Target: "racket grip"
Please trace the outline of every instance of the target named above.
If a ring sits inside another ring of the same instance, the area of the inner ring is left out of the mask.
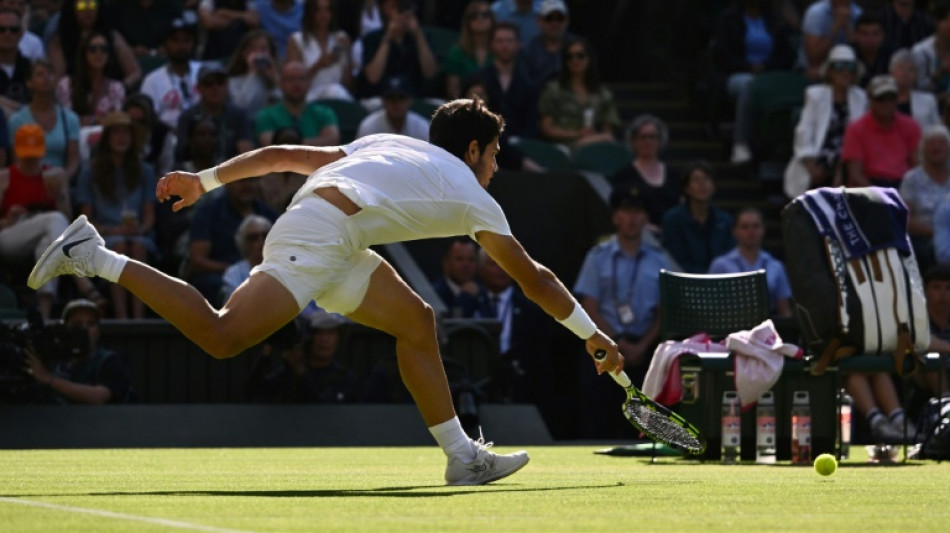
[[[622,387],[627,388],[631,386],[632,382],[626,373],[622,370],[616,373],[608,371],[608,374],[616,383]],[[596,350],[594,354],[594,360],[601,361],[605,358],[607,354],[605,350]]]

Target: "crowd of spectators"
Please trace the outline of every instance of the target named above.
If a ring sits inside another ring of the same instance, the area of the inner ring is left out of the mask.
[[[221,305],[261,259],[265,234],[303,179],[285,172],[229,184],[194,207],[176,213],[154,200],[155,180],[172,169],[198,171],[259,146],[288,142],[330,147],[372,133],[394,133],[427,139],[427,115],[414,105],[476,95],[507,120],[500,166],[525,171],[546,170],[517,147],[521,139],[540,139],[571,153],[593,143],[626,146],[631,161],[606,177],[613,191],[608,203],[616,235],[591,248],[573,288],[602,330],[615,333],[632,373],[641,381],[657,341],[655,280],[659,267],[705,274],[766,269],[775,316],[790,315],[788,282],[781,262],[763,249],[764,213],[751,207],[731,215],[714,200],[717,167],[698,161],[677,169],[663,160],[671,128],[654,114],[644,114],[623,125],[618,105],[599,68],[598,50],[572,27],[573,2],[562,0],[475,0],[459,3],[453,28],[436,27],[428,11],[410,0],[102,0],[0,1],[0,165],[0,248],[3,270],[20,271],[78,214],[87,215],[113,249],[193,283],[214,305]],[[735,99],[731,162],[744,165],[755,157],[751,144],[756,117],[749,90],[759,76],[772,71],[798,72],[808,80],[785,175],[785,189],[791,197],[813,187],[874,185],[898,188],[911,209],[910,233],[922,268],[950,261],[949,135],[946,123],[950,77],[950,2],[817,0],[737,0],[719,12],[709,49],[724,90]],[[538,363],[522,341],[547,323],[534,317],[531,305],[470,240],[460,239],[448,246],[434,288],[452,316],[500,319],[501,355],[518,369],[505,381],[509,398],[536,398]],[[266,397],[302,401],[315,397],[308,384],[315,379],[349,380],[304,354],[331,324],[325,317],[305,319],[290,343],[273,348],[281,359],[255,376]],[[144,305],[116,285],[70,279],[41,289],[34,298],[44,317],[52,319],[70,298],[83,297],[97,307],[96,318],[147,318]],[[339,111],[344,103],[361,109],[362,121],[344,129]],[[352,391],[337,391],[334,397],[356,399]]]

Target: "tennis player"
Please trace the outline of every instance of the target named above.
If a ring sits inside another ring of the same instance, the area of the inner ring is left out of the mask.
[[[124,286],[214,358],[229,358],[256,344],[294,318],[313,298],[321,307],[395,336],[400,374],[430,430],[449,460],[444,478],[449,485],[479,485],[506,477],[523,467],[530,459],[525,451],[502,456],[489,451],[491,444],[467,438],[456,415],[438,348],[434,312],[370,246],[408,240],[469,234],[518,282],[528,297],[586,342],[588,354],[604,349],[609,356],[601,362],[594,361],[598,372],[619,371],[623,364],[615,343],[602,333],[553,273],[531,259],[511,233],[503,210],[485,190],[497,169],[495,161],[504,120],[486,109],[481,100],[456,100],[439,107],[430,123],[430,142],[386,134],[368,136],[341,147],[271,146],[248,152],[200,173],[172,172],[159,179],[156,194],[160,202],[178,198],[172,208],[177,211],[196,202],[202,194],[227,183],[272,172],[295,172],[310,176],[266,237],[263,262],[217,311],[190,285],[104,247],[102,239],[82,215],[40,257],[27,283],[34,288],[59,275],[98,276]]]

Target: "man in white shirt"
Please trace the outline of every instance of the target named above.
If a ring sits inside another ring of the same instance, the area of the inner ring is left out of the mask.
[[[196,104],[200,99],[197,89],[198,75],[201,66],[200,62],[192,60],[196,41],[196,26],[182,18],[173,20],[164,42],[165,51],[168,61],[166,65],[151,72],[144,79],[141,88],[141,92],[151,97],[154,103],[156,113],[161,121],[174,131],[177,127],[180,114],[185,110]]]
[[[383,104],[382,108],[370,114],[362,120],[358,128],[356,138],[379,133],[389,133],[409,136],[421,140],[428,141],[429,127],[427,120],[420,115],[410,110],[412,99],[411,83],[403,76],[393,76],[385,81],[382,94]]]
[[[455,411],[441,360],[433,311],[370,246],[415,239],[469,234],[520,284],[526,295],[586,342],[588,353],[604,351],[608,356],[594,363],[599,373],[619,371],[623,362],[615,343],[602,333],[552,271],[532,260],[512,234],[502,209],[486,190],[497,168],[495,161],[503,119],[487,110],[481,100],[457,100],[441,105],[432,118],[429,143],[395,135],[370,135],[345,146],[329,147],[275,145],[248,152],[200,173],[172,172],[163,177],[156,188],[159,202],[179,197],[172,207],[177,211],[196,202],[201,195],[225,183],[273,172],[295,172],[310,176],[268,234],[262,262],[219,311],[212,308],[197,290],[151,267],[108,250],[91,224],[82,215],[42,254],[27,283],[37,287],[58,275],[100,276],[127,288],[215,358],[229,358],[256,344],[294,318],[313,298],[320,307],[395,336],[399,372],[432,434],[449,460],[444,478],[449,485],[480,485],[508,476],[529,462],[526,451],[505,455],[493,454],[481,438],[476,442],[465,435]]]

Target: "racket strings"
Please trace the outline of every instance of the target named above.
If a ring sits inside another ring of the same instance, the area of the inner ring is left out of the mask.
[[[686,450],[700,450],[705,447],[702,441],[681,424],[665,415],[654,410],[639,400],[631,399],[627,405],[625,411],[629,420],[647,435],[655,440]]]

